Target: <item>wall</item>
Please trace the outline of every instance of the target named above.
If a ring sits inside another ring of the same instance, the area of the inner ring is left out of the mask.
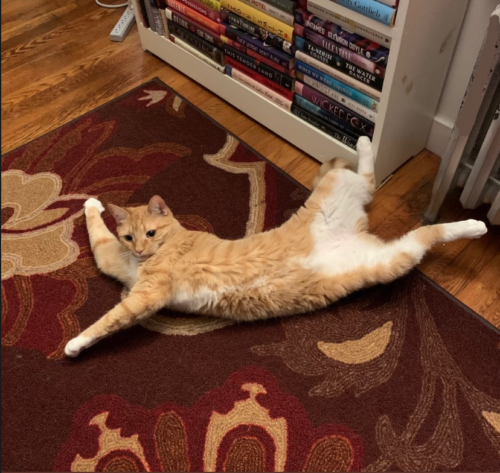
[[[456,118],[476,60],[484,38],[491,13],[500,2],[500,0],[469,0],[469,3],[445,83],[443,89],[431,132],[426,147],[431,151],[439,156],[443,155]]]

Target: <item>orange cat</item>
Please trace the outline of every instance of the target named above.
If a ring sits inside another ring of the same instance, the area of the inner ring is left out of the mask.
[[[164,307],[189,312],[245,321],[302,313],[326,306],[358,289],[379,283],[387,283],[405,274],[420,261],[425,253],[432,245],[462,238],[477,238],[486,233],[486,224],[474,220],[421,227],[394,241],[385,242],[367,232],[368,221],[364,206],[371,201],[374,191],[374,167],[370,141],[364,136],[358,140],[358,173],[351,171],[346,161],[335,159],[322,166],[313,184],[314,190],[304,206],[285,224],[271,231],[234,241],[223,240],[212,234],[187,230],[182,227],[160,197],[154,196],[146,207],[131,208],[109,207],[117,222],[118,239],[107,229],[100,215],[104,209],[99,200],[91,198],[84,204],[91,246],[98,266],[104,273],[116,278],[130,289],[128,296],[99,320],[65,345],[66,356],[75,356],[101,339],[121,329],[135,324]]]

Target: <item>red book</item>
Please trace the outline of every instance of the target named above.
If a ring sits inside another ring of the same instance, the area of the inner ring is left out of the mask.
[[[225,55],[225,63],[230,66],[236,69],[250,77],[260,83],[274,91],[278,93],[289,100],[293,100],[293,91],[286,89],[278,84],[270,80],[235,60]]]
[[[210,19],[219,23],[222,21],[221,17],[219,13],[207,6],[196,0],[177,0],[197,12]]]
[[[209,29],[217,33],[221,34],[225,29],[222,24],[216,22],[201,14],[177,0],[167,0],[167,3],[170,8],[179,12],[183,14],[187,17],[199,23]]]

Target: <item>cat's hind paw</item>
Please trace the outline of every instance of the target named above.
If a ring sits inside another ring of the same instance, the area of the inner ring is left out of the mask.
[[[96,208],[101,214],[103,213],[105,209],[101,202],[98,199],[94,198],[89,198],[84,202],[85,215],[88,215],[89,209],[92,208]]]
[[[446,241],[453,241],[461,238],[474,239],[480,238],[482,236],[487,233],[487,228],[484,222],[471,219],[469,220],[445,224],[446,231],[445,235]]]

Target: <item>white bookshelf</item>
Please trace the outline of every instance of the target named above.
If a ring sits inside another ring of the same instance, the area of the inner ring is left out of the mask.
[[[425,147],[446,75],[467,5],[468,0],[400,0],[395,26],[391,28],[327,0],[313,0],[318,4],[353,21],[384,34],[391,39],[390,52],[372,144],[376,160],[376,176],[379,183],[410,158],[418,153]],[[133,0],[139,33],[143,49],[152,53],[185,74],[266,127],[319,161],[324,162],[334,157],[342,157],[357,165],[356,152],[264,98],[250,89],[216,70],[143,25],[140,18],[137,0]]]

